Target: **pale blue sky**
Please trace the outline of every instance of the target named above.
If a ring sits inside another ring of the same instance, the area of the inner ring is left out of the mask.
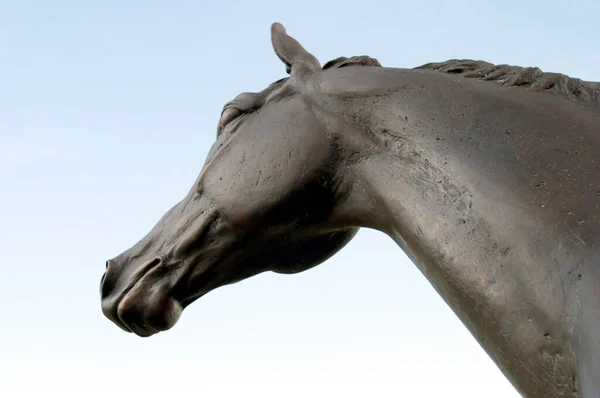
[[[540,68],[590,80],[600,81],[599,2],[594,0],[566,2],[562,1],[290,1],[15,1],[0,1],[0,240],[2,251],[0,289],[0,397],[134,397],[138,396],[267,397],[518,397],[516,393],[472,337],[395,244],[380,232],[363,230],[351,244],[325,264],[298,276],[266,274],[211,293],[188,308],[175,329],[145,340],[123,332],[102,316],[97,288],[105,260],[125,250],[145,234],[160,216],[189,190],[215,137],[215,128],[222,105],[242,91],[258,91],[284,75],[284,68],[270,48],[269,25],[277,20],[323,63],[338,56],[369,54],[388,66],[407,67],[454,58],[471,58]]]

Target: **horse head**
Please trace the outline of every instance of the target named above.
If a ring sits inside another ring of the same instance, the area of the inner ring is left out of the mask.
[[[225,104],[218,124],[216,140],[198,177],[187,195],[164,215],[147,235],[131,248],[106,262],[106,270],[101,282],[102,310],[107,317],[123,329],[141,336],[149,336],[173,327],[185,307],[203,295],[223,285],[234,283],[262,272],[297,273],[318,265],[334,254],[353,238],[359,226],[336,212],[351,188],[344,174],[344,158],[352,154],[352,147],[360,137],[346,138],[342,136],[341,119],[317,106],[309,99],[318,89],[319,76],[330,69],[354,64],[352,59],[340,58],[322,68],[318,60],[287,34],[283,26],[276,23],[271,28],[272,45],[290,76],[275,82],[259,93],[243,93]],[[375,60],[362,56],[357,63],[377,65]]]

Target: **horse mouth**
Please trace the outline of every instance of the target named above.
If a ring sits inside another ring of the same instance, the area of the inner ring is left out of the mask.
[[[133,333],[141,337],[148,337],[171,328],[178,320],[183,309],[182,304],[170,294],[170,287],[168,283],[168,278],[160,278],[160,259],[155,259],[140,267],[129,287],[125,289],[116,298],[104,297],[102,301],[102,309],[106,317],[125,331]]]
[[[117,312],[120,322],[124,326],[130,331],[140,337],[149,337],[162,331],[166,331],[174,326],[180,317],[183,308],[179,301],[169,296],[154,297],[150,302],[147,297],[143,297],[143,303],[139,305],[137,297],[130,297],[129,295],[119,304]]]

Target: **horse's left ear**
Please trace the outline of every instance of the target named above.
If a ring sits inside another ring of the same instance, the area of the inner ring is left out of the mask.
[[[315,72],[321,70],[321,66],[317,58],[303,48],[299,42],[287,34],[283,25],[279,23],[273,23],[271,27],[271,39],[274,50],[276,54],[286,66],[286,71],[291,74],[293,74],[295,70],[302,70],[306,72]]]

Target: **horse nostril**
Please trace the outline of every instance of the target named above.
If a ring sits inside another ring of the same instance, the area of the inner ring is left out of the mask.
[[[110,259],[106,261],[105,266],[106,272],[115,272],[110,270],[115,267],[115,261]]]
[[[152,268],[157,266],[161,264],[162,263],[162,259],[159,257],[157,257],[153,259],[148,266],[148,268]]]

